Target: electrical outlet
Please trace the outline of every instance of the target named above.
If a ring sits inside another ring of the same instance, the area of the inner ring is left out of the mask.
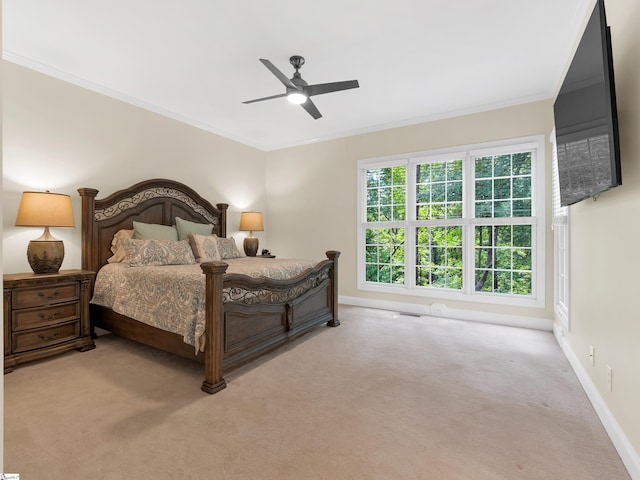
[[[612,392],[612,368],[608,365],[607,364],[606,371],[606,380],[607,386],[610,392]]]
[[[589,355],[590,361],[592,366],[595,366],[595,350],[594,346],[590,346],[589,349]]]

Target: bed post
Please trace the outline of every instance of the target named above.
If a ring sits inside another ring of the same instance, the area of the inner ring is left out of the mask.
[[[206,300],[205,323],[205,379],[202,384],[201,388],[205,393],[214,394],[226,387],[226,382],[223,377],[222,369],[224,356],[224,329],[223,282],[223,276],[228,266],[225,262],[206,262],[201,264],[201,268],[206,276]]]
[[[91,255],[93,237],[94,219],[95,199],[99,191],[91,188],[81,188],[77,190],[81,197],[82,205],[81,222],[82,226],[81,239],[81,268],[84,270],[97,271],[99,267],[93,255]]]
[[[224,203],[217,203],[216,205],[218,209],[219,209],[221,213],[220,228],[220,236],[222,237],[226,237],[227,231],[226,232],[227,220],[227,212],[229,205],[230,204]]]
[[[338,318],[338,259],[340,255],[340,251],[327,251],[326,255],[329,259],[333,261],[332,271],[331,278],[331,308],[333,316],[333,319],[327,322],[327,326],[336,327],[340,325],[340,322]]]

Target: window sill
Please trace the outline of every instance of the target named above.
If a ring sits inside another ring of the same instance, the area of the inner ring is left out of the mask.
[[[545,308],[545,303],[543,299],[527,296],[516,297],[511,295],[504,295],[479,292],[468,293],[452,290],[420,287],[410,288],[403,285],[383,285],[364,282],[358,285],[358,290],[364,291],[406,296],[441,299],[488,304],[533,308]]]

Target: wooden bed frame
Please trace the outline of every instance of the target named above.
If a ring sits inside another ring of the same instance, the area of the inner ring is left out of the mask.
[[[333,327],[340,325],[337,315],[337,262],[340,252],[327,251],[328,258],[294,278],[287,280],[258,279],[238,274],[226,274],[227,264],[223,262],[208,262],[200,264],[206,279],[205,350],[196,356],[192,346],[184,342],[182,336],[153,327],[124,316],[104,307],[92,304],[90,312],[92,328],[98,327],[123,337],[185,357],[199,360],[205,364],[205,378],[200,388],[211,395],[227,387],[222,373],[249,362],[323,323]],[[78,189],[82,202],[82,268],[97,272],[112,254],[110,249],[113,236],[119,229],[133,229],[132,221],[169,225],[174,225],[176,215],[188,221],[214,224],[213,233],[226,238],[226,219],[228,204],[218,203],[215,207],[189,187],[178,182],[164,179],[154,179],[141,182],[101,199],[96,199],[99,190],[88,188]],[[242,300],[223,302],[223,290],[238,292],[240,297],[258,295],[269,298],[268,303],[245,304]]]

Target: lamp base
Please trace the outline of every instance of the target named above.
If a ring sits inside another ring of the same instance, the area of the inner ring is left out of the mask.
[[[250,257],[256,256],[258,248],[259,243],[259,239],[256,237],[245,237],[243,244],[244,250],[246,255]]]
[[[45,241],[31,240],[28,247],[27,254],[28,261],[34,273],[39,274],[45,274],[58,273],[64,258],[64,246],[62,240]]]

